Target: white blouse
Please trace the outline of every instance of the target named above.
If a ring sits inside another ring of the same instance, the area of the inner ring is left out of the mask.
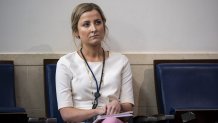
[[[97,90],[96,89],[96,84],[94,79],[92,75],[84,61],[79,55],[76,51],[65,55],[60,58],[57,64],[56,73],[56,91],[57,95],[58,109],[65,107],[72,107],[82,109],[91,109],[94,99],[94,94]],[[132,86],[132,75],[130,65],[128,61],[127,57],[119,53],[110,53],[109,57],[105,60],[105,64],[104,73],[102,84],[100,90],[101,95],[98,100],[98,107],[103,107],[112,98],[118,99],[122,103],[130,103],[134,105],[133,91]],[[101,75],[103,63],[102,62],[88,62],[88,63],[92,70],[97,80],[99,86]]]

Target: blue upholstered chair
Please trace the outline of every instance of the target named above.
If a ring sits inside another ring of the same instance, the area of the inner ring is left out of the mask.
[[[14,67],[13,61],[0,61],[0,122],[19,123],[27,123],[28,121],[27,113],[26,113],[24,108],[16,106],[15,86]]]
[[[156,91],[157,97],[157,101],[159,114],[174,114],[176,110],[185,109],[198,109],[202,110],[203,109],[207,110],[209,109],[214,110],[212,109],[218,110],[218,60],[154,60],[154,71]]]
[[[46,117],[51,118],[57,118],[57,123],[63,123],[63,121],[61,117],[60,113],[57,106],[56,87],[55,82],[56,65],[56,64],[58,60],[59,59],[44,59],[44,74],[45,80],[44,84],[45,88],[45,95],[46,111]]]
[[[20,107],[17,107],[16,105],[15,88],[14,68],[14,66],[13,61],[0,61],[0,113],[25,113],[25,109]]]

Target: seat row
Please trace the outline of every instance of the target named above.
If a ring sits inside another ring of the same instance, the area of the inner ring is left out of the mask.
[[[158,110],[158,114],[150,116],[146,115],[138,116],[134,116],[130,122],[138,123],[151,122],[158,122],[160,121],[168,123],[169,122],[173,123],[192,122],[198,123],[199,122],[203,122],[208,123],[213,122],[217,122],[218,118],[214,118],[218,116],[218,73],[218,59],[187,59],[185,60],[154,60],[153,64],[154,70],[154,76],[156,91],[157,104]],[[11,113],[26,114],[25,109],[20,107],[16,107],[16,101],[14,88],[14,66],[13,61],[0,61],[0,99],[1,97],[0,106],[0,118],[6,113]],[[44,79],[46,110],[46,118],[55,118],[57,123],[63,123],[63,121],[58,110],[57,106],[55,80],[56,64],[59,59],[44,59]]]

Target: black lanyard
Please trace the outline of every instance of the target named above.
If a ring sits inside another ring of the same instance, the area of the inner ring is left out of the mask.
[[[90,71],[91,72],[96,84],[96,88],[97,92],[94,93],[95,99],[93,103],[92,109],[95,109],[97,107],[98,103],[98,99],[101,95],[100,92],[103,76],[104,72],[105,60],[105,53],[103,48],[103,65],[101,75],[99,87],[98,84],[97,79],[96,78],[87,61],[83,53],[82,54],[82,49],[81,47],[80,51],[83,58],[86,64]]]

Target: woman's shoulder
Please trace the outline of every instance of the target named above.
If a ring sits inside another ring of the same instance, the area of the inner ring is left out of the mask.
[[[126,55],[123,54],[119,52],[111,52],[110,50],[109,55],[109,56],[113,57],[126,58],[127,58]]]
[[[67,64],[77,61],[75,60],[79,58],[78,57],[77,51],[73,51],[75,52],[68,53],[60,57],[60,60],[59,58],[58,63],[62,63]]]
[[[117,59],[121,61],[128,62],[128,60],[127,56],[119,52],[109,52],[109,58],[112,59],[116,59],[117,61]]]

